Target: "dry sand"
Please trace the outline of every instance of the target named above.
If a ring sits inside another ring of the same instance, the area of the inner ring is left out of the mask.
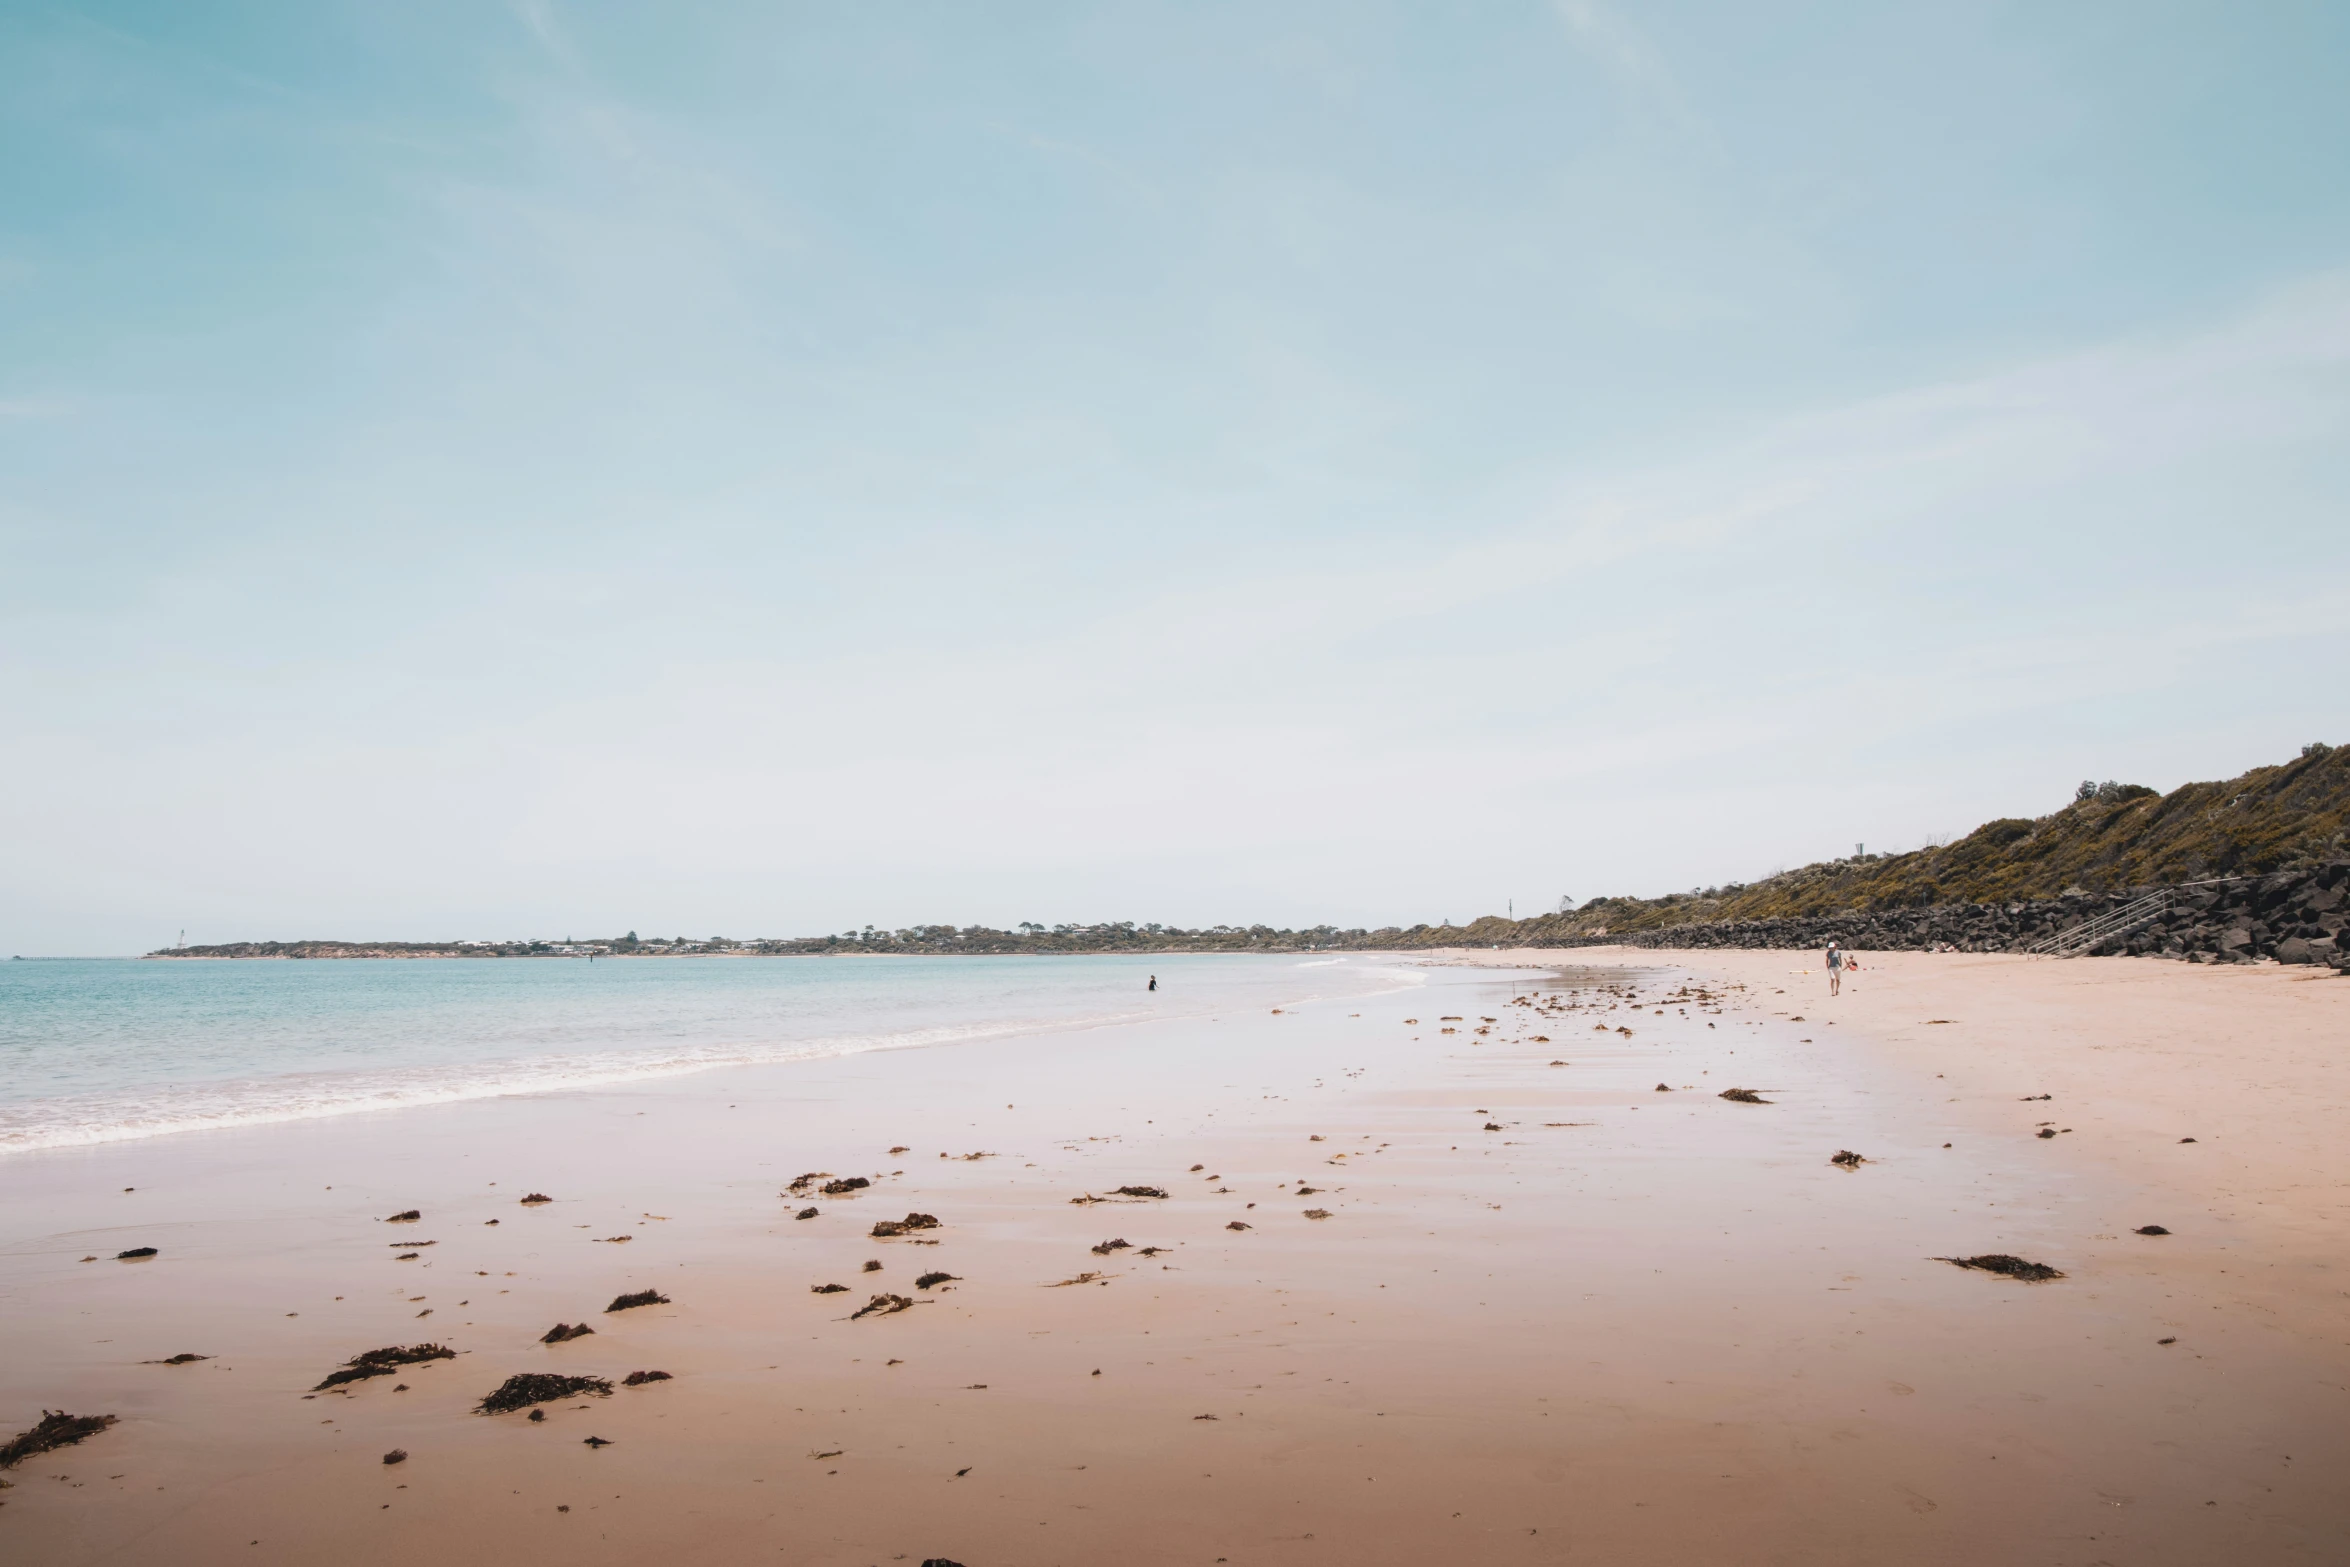
[[[1261,1015],[722,1073],[639,1086],[19,1157],[0,1164],[0,1425],[19,1430],[45,1407],[122,1416],[111,1431],[13,1470],[0,1509],[0,1560],[43,1564],[792,1562],[1129,1563],[2264,1563],[2350,1560],[2341,1137],[2350,987],[2285,970],[1908,955],[1873,958],[1836,1001],[1800,954],[1605,952],[1520,954],[1456,955],[1416,992]],[[671,1380],[551,1405],[544,1423],[467,1411],[515,1371],[622,1375],[647,1368]],[[306,1397],[327,1370],[363,1349],[432,1338],[459,1357]],[[1992,1251],[2053,1263],[2066,1278],[2026,1285],[1931,1260]],[[786,1199],[785,1182],[811,1169],[872,1179],[853,1197]],[[917,1210],[941,1227],[876,1241],[870,1226]],[[847,1320],[877,1290],[919,1301],[903,1313]],[[606,1315],[612,1296],[652,1286],[673,1303]],[[536,1342],[559,1319],[597,1329],[560,1347]],[[1172,1196],[1075,1205],[1126,1183]],[[1573,1011],[1512,1005],[1573,990]]]

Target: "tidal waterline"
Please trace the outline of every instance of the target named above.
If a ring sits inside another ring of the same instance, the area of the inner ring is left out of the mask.
[[[1383,992],[1419,983],[1416,972],[1369,958],[1162,954],[1097,956],[248,961],[37,959],[0,963],[0,1152],[95,1144],[197,1129],[256,1124],[616,1083],[723,1067],[775,1063]]]

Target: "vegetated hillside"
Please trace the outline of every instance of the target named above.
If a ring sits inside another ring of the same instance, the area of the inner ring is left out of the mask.
[[[2350,747],[2311,745],[2294,761],[2253,770],[2231,781],[2186,784],[2164,796],[2141,786],[2085,783],[2072,803],[2046,817],[1995,819],[1947,846],[1812,864],[1762,881],[1652,899],[1598,898],[1567,914],[1523,921],[1481,920],[1448,936],[1478,944],[1631,933],[1684,924],[1792,918],[1834,913],[2053,898],[2075,889],[2098,893],[2311,866],[2341,855],[2350,824]]]

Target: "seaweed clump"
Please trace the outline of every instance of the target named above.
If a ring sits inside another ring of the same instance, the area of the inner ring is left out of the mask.
[[[873,1238],[890,1238],[900,1236],[911,1231],[939,1228],[942,1222],[934,1216],[911,1211],[902,1221],[880,1221],[873,1226],[870,1233]]]
[[[1115,1195],[1137,1198],[1152,1198],[1163,1199],[1169,1196],[1165,1190],[1156,1187],[1141,1185],[1128,1185],[1115,1188]]]
[[[919,1275],[915,1282],[917,1288],[927,1290],[944,1283],[960,1281],[960,1277],[941,1271],[931,1271]]]
[[[1717,1096],[1722,1099],[1740,1103],[1759,1104],[1769,1104],[1774,1102],[1764,1099],[1754,1091],[1746,1088],[1733,1088],[1722,1092]]]
[[[607,1379],[594,1376],[576,1376],[531,1372],[511,1376],[476,1406],[476,1413],[500,1414],[562,1399],[580,1396],[609,1396],[613,1387]]]
[[[58,1448],[75,1444],[102,1431],[116,1422],[115,1415],[75,1416],[59,1411],[44,1410],[41,1422],[0,1445],[0,1469],[13,1467],[24,1460]]]
[[[618,1295],[604,1310],[608,1314],[638,1307],[671,1303],[669,1298],[652,1289]]]
[[[401,1366],[438,1360],[455,1358],[455,1352],[438,1343],[424,1343],[406,1347],[389,1346],[368,1351],[353,1357],[314,1387],[315,1392],[356,1381],[392,1373]]]
[[[579,1337],[592,1335],[596,1331],[583,1322],[575,1325],[558,1322],[541,1338],[540,1343],[550,1345],[564,1343]]]
[[[622,1385],[630,1387],[642,1386],[654,1382],[673,1379],[671,1374],[661,1370],[640,1370],[629,1373],[623,1380]]]
[[[892,1293],[875,1294],[866,1306],[852,1313],[850,1320],[855,1320],[870,1315],[886,1315],[910,1309],[914,1303],[908,1298]]]
[[[2066,1277],[2061,1271],[2049,1265],[2025,1260],[2008,1254],[1984,1254],[1971,1257],[1943,1257],[1935,1258],[1962,1268],[1984,1271],[2027,1282],[2039,1282]]]

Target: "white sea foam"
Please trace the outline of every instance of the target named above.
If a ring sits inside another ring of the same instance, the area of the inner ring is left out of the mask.
[[[1192,971],[1207,984],[1174,1002],[1163,989],[1145,1008],[1104,992],[1101,970],[1065,971],[1060,981],[1018,959],[1021,968],[951,971],[927,968],[894,984],[923,987],[920,1007],[932,1016],[865,1033],[822,1026],[872,1011],[892,997],[873,988],[870,968],[842,969],[858,989],[834,991],[809,967],[777,972],[799,986],[805,1009],[763,1020],[750,1013],[777,993],[746,991],[739,971],[684,969],[696,982],[683,990],[653,991],[638,976],[625,991],[574,992],[561,974],[453,972],[445,981],[410,969],[389,974],[391,986],[492,982],[511,987],[486,998],[446,987],[431,994],[445,1008],[415,1017],[398,1009],[413,996],[361,973],[170,976],[171,986],[203,985],[196,1008],[170,1011],[174,996],[141,973],[68,976],[42,996],[46,1011],[12,1031],[0,1027],[0,1060],[9,1064],[19,1095],[0,1098],[0,1155],[116,1143],[181,1132],[239,1128],[513,1096],[599,1089],[729,1067],[776,1065],[885,1050],[960,1044],[1211,1012],[1236,1000],[1235,983],[1284,1007],[1423,986],[1426,974],[1387,965],[1356,965],[1333,985],[1275,979],[1283,968]],[[398,1060],[446,1039],[480,1037],[482,1057]],[[620,1031],[624,1023],[640,1037],[615,1048],[563,1048]],[[319,1067],[322,1040],[344,1047],[352,1066]],[[737,1037],[644,1039],[648,1027]],[[229,1007],[216,996],[233,986],[245,986]],[[77,986],[113,985],[97,998]],[[511,1049],[535,1035],[541,1048]],[[268,1071],[272,1053],[290,1069]]]
[[[1119,1013],[1085,1017],[933,1027],[885,1034],[823,1038],[765,1046],[708,1046],[654,1054],[611,1052],[376,1072],[308,1074],[174,1086],[146,1100],[117,1093],[56,1098],[0,1108],[0,1153],[113,1143],[185,1131],[235,1128],[521,1095],[592,1089],[738,1066],[768,1065],[1108,1025],[1137,1020],[1143,1013]]]

